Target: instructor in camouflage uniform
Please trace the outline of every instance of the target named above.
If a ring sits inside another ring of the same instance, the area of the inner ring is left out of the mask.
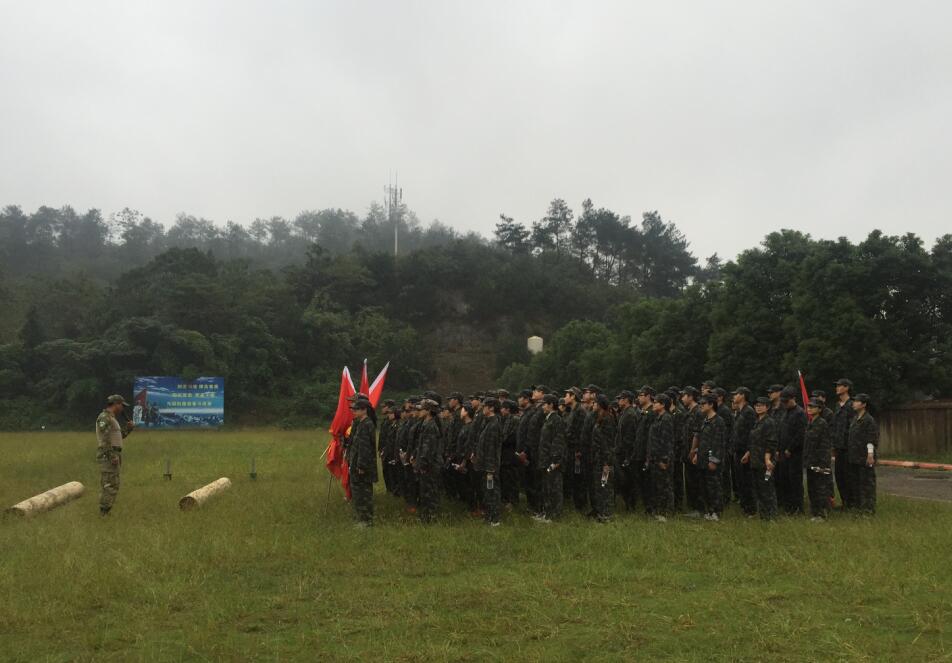
[[[121,395],[112,395],[107,398],[106,406],[96,419],[96,431],[98,444],[97,457],[101,473],[100,512],[102,516],[108,515],[115,501],[119,489],[120,481],[121,455],[123,444],[123,439],[129,435],[134,427],[131,421],[128,421],[125,428],[121,427],[116,418],[129,405]]]
[[[376,424],[372,406],[368,399],[357,398],[351,407],[354,418],[346,452],[347,461],[350,469],[350,481],[355,518],[359,527],[370,527],[373,523],[374,506],[373,501],[373,486],[378,478],[375,445]]]

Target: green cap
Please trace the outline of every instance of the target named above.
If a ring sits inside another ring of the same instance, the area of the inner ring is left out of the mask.
[[[109,406],[115,404],[120,403],[127,407],[130,406],[121,395],[115,394],[107,397],[106,401]]]

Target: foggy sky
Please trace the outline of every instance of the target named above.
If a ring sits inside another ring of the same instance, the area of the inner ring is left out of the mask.
[[[129,205],[168,225],[182,211],[223,223],[279,215],[291,218],[304,209],[343,207],[362,215],[397,170],[407,203],[421,217],[489,235],[501,212],[528,224],[542,216],[550,199],[562,196],[577,211],[585,198],[637,219],[644,210],[656,210],[683,229],[696,255],[731,257],[782,226],[821,236],[860,239],[875,227],[892,234],[917,231],[927,242],[952,229],[952,134],[947,127],[952,114],[952,5],[940,2],[618,2],[233,2],[31,2],[0,0],[0,205],[98,207],[107,215]]]

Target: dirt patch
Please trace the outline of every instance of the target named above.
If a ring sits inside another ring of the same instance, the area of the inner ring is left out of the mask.
[[[880,466],[877,469],[877,487],[882,492],[903,497],[936,500],[952,502],[952,472],[942,471],[920,470]]]

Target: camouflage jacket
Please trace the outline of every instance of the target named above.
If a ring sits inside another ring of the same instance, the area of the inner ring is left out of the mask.
[[[500,417],[496,415],[487,418],[477,441],[475,454],[474,469],[479,472],[490,473],[497,473],[500,467],[501,445],[502,437],[501,432]]]
[[[751,470],[763,470],[765,466],[765,454],[770,452],[772,460],[776,464],[778,445],[778,434],[776,421],[768,412],[762,417],[756,420],[749,436],[749,450],[750,456],[749,461]]]
[[[565,423],[556,411],[547,414],[543,412],[543,424],[541,430],[536,468],[542,470],[553,464],[562,465],[565,455]]]
[[[648,409],[639,411],[639,417],[634,446],[630,460],[632,465],[643,465],[647,459],[649,450],[650,434],[651,427],[657,417],[652,410]]]
[[[867,413],[862,416],[854,416],[849,429],[848,450],[848,459],[850,463],[865,464],[867,456],[867,444],[872,444],[874,448],[874,459],[878,451],[879,429],[873,417]]]
[[[640,411],[634,406],[630,406],[621,411],[617,421],[617,436],[614,445],[615,457],[620,464],[626,464],[631,463],[635,453],[635,447],[640,419]]]
[[[580,450],[582,429],[586,412],[577,404],[568,413],[565,418],[566,430],[565,434],[566,438],[567,456],[571,456],[574,459],[575,452]]]
[[[511,414],[501,418],[500,424],[501,432],[501,463],[505,465],[519,465],[516,455],[517,433],[521,417],[517,414]]]
[[[97,457],[102,458],[109,458],[116,451],[121,449],[123,444],[123,440],[128,434],[128,430],[123,430],[114,416],[108,410],[104,410],[98,415],[95,426],[98,446],[97,451]]]
[[[795,455],[802,452],[803,448],[803,443],[807,420],[805,413],[799,405],[791,409],[786,410],[780,424],[779,433],[779,443],[781,452],[789,451],[790,453]]]
[[[688,461],[695,437],[699,434],[700,428],[704,418],[699,406],[695,403],[690,409],[686,409],[685,414],[685,424],[683,428],[684,440],[684,453],[683,460]]]
[[[699,431],[698,462],[702,467],[708,463],[719,464],[725,460],[727,431],[723,419],[716,415],[709,418],[705,418]]]
[[[593,446],[593,433],[596,423],[596,414],[594,408],[586,410],[579,406],[579,410],[583,413],[579,436],[579,448],[584,454],[591,451]],[[611,445],[614,446],[614,438]]]
[[[591,438],[591,461],[592,469],[600,472],[603,465],[613,465],[616,461],[615,447],[618,436],[615,417],[610,413],[605,413],[599,422],[596,410],[591,410],[591,415],[593,423]]]
[[[745,405],[737,414],[734,418],[731,434],[731,449],[733,453],[739,457],[750,450],[750,433],[754,426],[757,417],[752,407]]]
[[[807,424],[804,440],[803,457],[803,464],[805,468],[817,467],[829,469],[831,464],[832,444],[831,428],[827,421],[821,416],[817,416]]]
[[[436,471],[442,466],[442,435],[438,424],[435,418],[431,418],[422,421],[419,427],[419,440],[415,455],[416,461],[415,469],[420,472],[426,474]]]
[[[347,460],[352,478],[360,475],[360,471],[373,482],[377,480],[377,458],[375,450],[375,425],[369,416],[359,421],[355,420],[351,430],[350,441],[347,448]]]
[[[672,415],[666,411],[654,417],[649,429],[648,460],[653,463],[670,463],[674,453],[674,423]]]
[[[853,400],[850,398],[841,405],[837,404],[833,417],[833,448],[840,451],[847,451],[851,423],[855,417],[855,412],[853,408]]]

